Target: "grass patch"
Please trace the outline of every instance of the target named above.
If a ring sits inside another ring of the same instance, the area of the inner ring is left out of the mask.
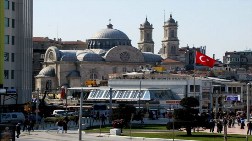
[[[175,139],[193,140],[204,141],[223,141],[224,139],[223,134],[212,133],[200,132],[192,132],[192,136],[188,136],[187,137],[186,132],[176,131],[174,133],[170,130],[167,130],[165,125],[142,125],[142,126],[135,124],[137,125],[132,125],[131,131],[131,135],[130,132],[130,128],[124,128],[123,131],[122,136],[142,137],[151,138],[156,138],[173,139],[173,135]],[[111,126],[107,126],[100,129],[99,125],[95,127],[90,128],[86,130],[85,131],[85,132],[90,133],[101,133],[109,133],[112,128]],[[246,136],[244,135],[234,135],[228,134],[228,141],[246,141]],[[249,136],[249,140],[247,141],[252,141],[252,136]]]

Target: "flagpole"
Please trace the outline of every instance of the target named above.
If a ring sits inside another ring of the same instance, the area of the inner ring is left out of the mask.
[[[193,77],[194,81],[194,98],[196,98],[196,90],[195,85],[196,87],[195,82],[195,78],[196,64],[196,50],[194,48],[194,75],[193,73],[194,79]]]

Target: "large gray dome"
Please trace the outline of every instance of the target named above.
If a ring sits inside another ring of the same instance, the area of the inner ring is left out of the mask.
[[[106,29],[103,29],[96,33],[89,39],[87,40],[88,48],[89,49],[101,49],[108,50],[116,46],[121,45],[126,45],[131,46],[131,41],[126,34],[119,30],[115,29],[113,29],[113,25],[110,23],[107,27]]]
[[[94,34],[90,39],[124,39],[129,40],[128,36],[124,33],[121,31],[116,29],[112,29],[108,28],[109,29],[103,29]]]

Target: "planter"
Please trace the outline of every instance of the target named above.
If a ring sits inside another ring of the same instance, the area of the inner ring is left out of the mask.
[[[121,129],[115,128],[111,129],[110,130],[110,135],[121,135]]]

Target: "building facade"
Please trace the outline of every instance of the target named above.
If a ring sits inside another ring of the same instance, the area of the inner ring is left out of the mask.
[[[4,31],[1,35],[1,39],[4,41],[0,43],[4,50],[1,50],[1,54],[4,55],[0,58],[4,58],[3,63],[3,67],[1,71],[3,74],[3,88],[7,90],[7,95],[9,90],[11,90],[12,94],[16,94],[17,98],[13,98],[9,95],[3,96],[1,94],[1,104],[5,103],[6,104],[16,104],[14,103],[22,104],[28,101],[30,101],[32,92],[32,57],[33,49],[32,51],[33,21],[33,0],[1,0],[1,14],[4,14],[1,17],[1,23],[4,23],[3,28],[4,26]]]
[[[82,50],[87,49],[87,46],[85,42],[79,40],[75,41],[62,41],[62,39],[61,38],[57,39],[56,38],[52,39],[50,39],[47,37],[33,37],[33,66],[32,81],[33,79],[32,88],[34,92],[35,90],[35,76],[39,74],[39,73],[43,67],[43,64],[45,56],[46,51],[50,46],[54,46],[57,47],[62,50]]]

